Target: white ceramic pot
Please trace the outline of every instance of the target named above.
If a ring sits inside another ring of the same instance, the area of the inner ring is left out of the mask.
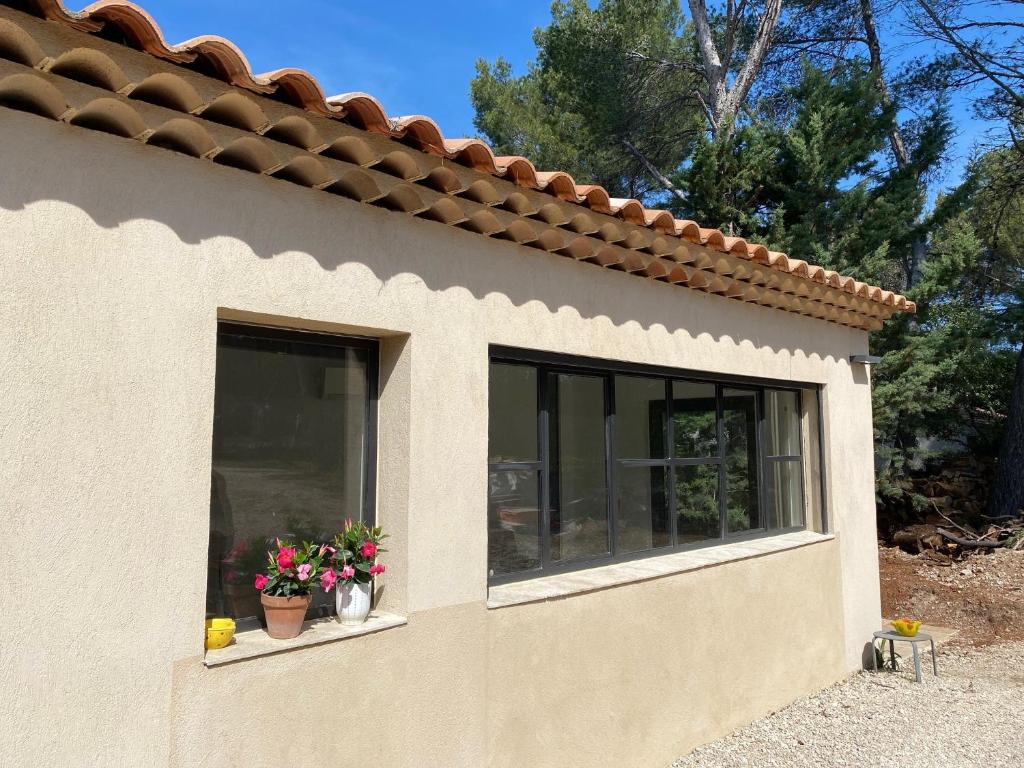
[[[336,613],[341,624],[348,625],[358,625],[365,622],[371,608],[372,583],[350,583],[339,583],[336,587]]]

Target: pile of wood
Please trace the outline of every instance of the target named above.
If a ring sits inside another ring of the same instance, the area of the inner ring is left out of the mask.
[[[888,532],[888,542],[912,554],[921,554],[941,562],[949,562],[967,555],[1003,547],[1024,550],[1024,515],[995,519],[985,515],[987,490],[991,475],[990,468],[966,455],[948,463],[939,471],[928,476],[908,479],[906,483],[905,505],[880,509],[880,530]]]

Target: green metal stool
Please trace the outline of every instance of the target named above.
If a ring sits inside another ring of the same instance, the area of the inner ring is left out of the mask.
[[[884,641],[889,641],[890,659],[895,670],[896,664],[894,645],[895,641],[911,642],[915,671],[916,682],[920,683],[922,678],[919,652],[917,646],[918,642],[928,642],[931,648],[934,675],[938,677],[936,655],[934,639],[930,635],[920,632],[913,637],[904,636],[893,630],[881,630],[873,633],[872,652],[873,670],[878,671],[877,656],[874,650],[874,641],[879,639],[883,641],[882,650],[884,654]]]

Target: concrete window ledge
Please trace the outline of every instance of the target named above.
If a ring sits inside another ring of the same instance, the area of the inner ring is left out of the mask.
[[[406,616],[374,611],[363,624],[356,626],[341,625],[334,617],[305,622],[303,631],[298,637],[287,640],[272,639],[261,629],[237,632],[231,644],[224,648],[206,651],[204,661],[205,667],[214,667],[250,659],[370,634],[407,624]]]
[[[487,608],[494,609],[554,599],[657,578],[779,552],[833,539],[833,535],[807,531],[798,531],[784,534],[634,560],[632,561],[490,587],[488,591]]]

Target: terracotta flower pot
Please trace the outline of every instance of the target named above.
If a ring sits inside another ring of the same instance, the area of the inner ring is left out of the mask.
[[[228,615],[232,615],[237,619],[259,616],[260,608],[260,593],[254,590],[250,579],[242,584],[227,584],[224,589],[225,594],[229,601],[229,608]]]
[[[305,615],[312,597],[308,595],[286,597],[274,596],[260,593],[261,602],[265,613],[267,634],[273,639],[290,639],[298,636],[301,632]]]

